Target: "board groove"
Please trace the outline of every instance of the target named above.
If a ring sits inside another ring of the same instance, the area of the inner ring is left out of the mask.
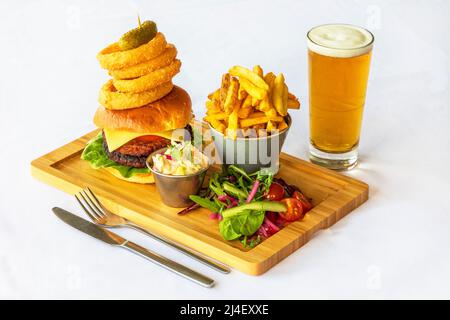
[[[360,181],[317,166],[313,164],[283,153],[280,158],[281,166],[279,175],[289,183],[298,185],[307,196],[312,198],[315,206],[302,221],[292,223],[251,250],[244,247],[237,241],[231,242],[224,241],[219,233],[216,220],[209,220],[209,212],[203,208],[184,216],[176,215],[177,209],[167,207],[162,204],[154,186],[133,184],[115,178],[105,171],[91,169],[88,163],[79,158],[86,143],[99,131],[96,130],[49,153],[31,162],[31,174],[38,179],[70,194],[76,194],[81,188],[90,187],[110,210],[158,234],[178,242],[248,274],[259,275],[265,272],[310,240],[319,229],[328,228],[341,219],[368,199],[368,185]]]

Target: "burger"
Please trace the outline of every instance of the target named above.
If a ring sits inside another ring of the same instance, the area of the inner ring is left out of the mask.
[[[94,168],[106,170],[117,178],[136,183],[153,183],[153,177],[146,165],[146,159],[153,152],[169,145],[172,140],[182,140],[189,136],[190,127],[189,123],[192,117],[191,100],[187,92],[178,86],[174,86],[170,93],[160,99],[142,107],[122,110],[111,110],[99,105],[94,117],[94,124],[101,129],[97,136],[88,143],[82,154],[82,159],[89,161]]]
[[[192,117],[190,96],[180,87],[173,85],[172,78],[180,71],[181,61],[176,59],[177,51],[175,46],[167,42],[163,33],[158,32],[156,23],[149,21],[142,23],[138,20],[139,26],[125,33],[120,40],[109,45],[98,53],[97,58],[102,68],[106,69],[112,78],[102,86],[99,96],[99,106],[94,117],[94,124],[101,129],[96,137],[89,141],[81,157],[90,163],[93,168],[106,170],[118,178],[137,183],[153,183],[153,177],[146,165],[146,159],[153,152],[169,145],[172,140],[184,140],[188,135],[177,130],[186,128]]]

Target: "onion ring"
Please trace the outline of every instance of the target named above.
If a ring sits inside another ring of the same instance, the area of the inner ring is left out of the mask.
[[[105,83],[100,91],[99,98],[99,103],[107,109],[114,110],[121,110],[135,108],[143,106],[160,99],[168,94],[172,90],[173,86],[172,82],[170,81],[163,83],[158,86],[147,91],[142,92],[138,93],[125,93],[117,91],[113,84],[113,80],[110,80],[106,83]]]
[[[160,55],[153,59],[134,65],[130,67],[119,69],[109,71],[109,75],[117,79],[122,79],[120,80],[137,78],[168,65],[175,59],[177,54],[177,50],[174,45],[168,44],[165,49]]]
[[[140,46],[134,49],[123,51],[122,52],[117,42],[112,44],[105,48],[97,54],[97,58],[102,68],[107,69],[118,69],[127,67],[147,61],[156,57],[162,53],[165,49],[167,44],[165,37],[162,33],[158,33],[155,37],[147,43]]]
[[[170,81],[180,70],[181,64],[180,60],[176,59],[172,63],[165,67],[156,70],[141,77],[134,79],[129,80],[125,80],[113,79],[114,87],[118,90],[122,92],[142,92],[157,87],[159,84]]]

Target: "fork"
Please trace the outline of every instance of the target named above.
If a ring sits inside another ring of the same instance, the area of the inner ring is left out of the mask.
[[[74,195],[77,201],[85,212],[93,222],[107,228],[112,228],[127,227],[136,230],[145,234],[156,240],[165,244],[194,259],[222,273],[228,274],[230,270],[228,267],[203,256],[198,253],[179,244],[155,234],[148,231],[120,216],[113,213],[104,207],[89,187],[82,190],[82,191]],[[88,206],[91,212],[83,205],[83,201]]]

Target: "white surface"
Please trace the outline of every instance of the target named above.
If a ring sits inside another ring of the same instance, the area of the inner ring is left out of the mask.
[[[450,3],[446,1],[199,1],[82,1],[1,1],[0,6],[1,70],[0,85],[1,183],[0,202],[0,298],[195,298],[220,299],[257,298],[450,298],[450,158],[449,21]],[[312,26],[332,22],[352,23],[369,28],[376,37],[361,144],[361,165],[349,174],[371,185],[369,201],[333,227],[320,233],[306,245],[261,277],[253,277],[234,271],[229,275],[220,275],[153,241],[133,232],[119,232],[131,239],[217,278],[218,285],[211,290],[201,288],[123,250],[111,248],[71,229],[55,218],[49,208],[57,205],[81,214],[72,197],[30,178],[29,165],[31,160],[93,129],[91,120],[96,107],[98,91],[107,78],[106,72],[100,68],[95,58],[98,51],[136,23],[136,12],[144,19],[153,19],[171,42],[176,44],[184,67],[175,82],[190,91],[197,116],[203,116],[205,95],[218,86],[221,74],[235,63],[249,66],[260,64],[266,69],[284,73],[292,91],[300,96],[303,106],[301,111],[292,113],[295,123],[287,141],[285,151],[303,158],[307,157],[308,127],[306,33]]]

